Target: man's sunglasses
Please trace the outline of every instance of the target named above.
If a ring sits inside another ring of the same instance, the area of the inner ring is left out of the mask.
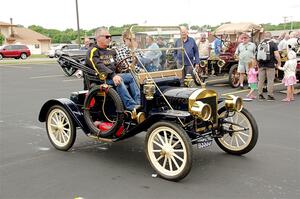
[[[111,39],[112,36],[110,35],[99,35],[106,38],[107,39]]]

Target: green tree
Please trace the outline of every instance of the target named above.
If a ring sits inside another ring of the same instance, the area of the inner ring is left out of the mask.
[[[181,23],[183,24],[179,24],[179,26],[184,26],[188,28],[189,28],[189,27],[188,23]]]
[[[189,28],[192,30],[199,30],[201,28],[197,25],[193,25]]]
[[[4,35],[0,33],[0,45],[2,45],[3,44],[5,39]]]

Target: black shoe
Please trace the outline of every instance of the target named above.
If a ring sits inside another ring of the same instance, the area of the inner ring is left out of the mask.
[[[268,101],[274,101],[276,99],[272,96],[268,95],[267,100]]]
[[[260,101],[265,100],[265,98],[261,93],[258,98]]]

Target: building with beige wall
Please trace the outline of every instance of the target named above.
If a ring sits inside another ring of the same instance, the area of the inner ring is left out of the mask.
[[[22,27],[18,27],[15,25],[9,23],[1,22],[0,20],[0,31],[3,36],[4,34],[5,40],[3,45],[12,44],[24,44],[28,46],[31,51],[32,54],[43,54],[47,53],[50,48],[51,40],[52,39],[32,30]]]

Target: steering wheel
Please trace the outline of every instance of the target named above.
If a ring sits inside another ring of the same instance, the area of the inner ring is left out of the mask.
[[[129,56],[127,57],[126,57],[120,61],[116,64],[116,68],[117,72],[125,72],[130,68],[134,68],[134,64],[135,65],[137,60],[136,56]]]

